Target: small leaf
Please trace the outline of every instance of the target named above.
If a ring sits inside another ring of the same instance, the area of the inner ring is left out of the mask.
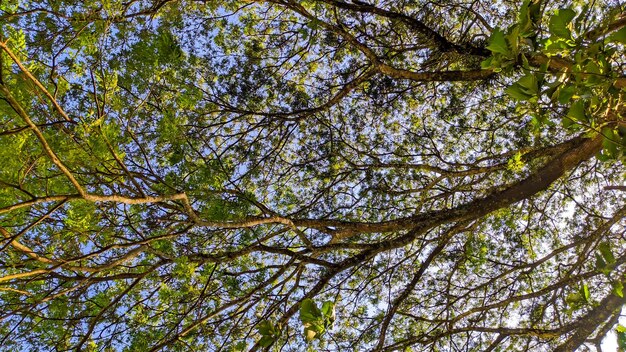
[[[523,30],[527,29],[526,26],[530,27],[531,24],[530,19],[529,6],[530,0],[524,0],[522,5],[520,8],[520,13],[518,17],[518,21],[522,27]]]
[[[619,155],[620,151],[617,144],[621,144],[620,137],[613,128],[609,127],[603,127],[601,131],[603,138],[603,149],[602,153],[607,155],[611,159],[616,159]],[[608,259],[607,260],[608,264],[613,264]],[[609,253],[612,257],[612,254],[609,247]]]
[[[574,21],[576,30],[581,32],[581,29],[588,15],[589,7],[590,4],[584,4],[581,8],[581,10],[579,14]]]
[[[525,54],[522,53],[521,55],[522,63],[522,67],[526,69],[530,69],[530,65],[528,60]]]
[[[321,321],[312,324],[307,328],[310,329],[314,331],[321,336],[321,334],[323,334],[325,330],[325,328]]]
[[[306,299],[302,301],[300,309],[300,317],[303,323],[304,328],[303,332],[306,340],[309,342],[316,338],[321,338],[325,331],[331,326],[334,321],[335,313],[334,306],[334,302],[328,301],[324,302],[321,311],[312,299]]]
[[[525,0],[521,6],[518,21],[520,25],[520,31],[522,37],[531,37],[535,35],[538,22],[541,18],[541,1],[533,0]]]
[[[617,281],[612,284],[613,289],[612,292],[617,296],[621,298],[623,298],[624,297],[623,292],[623,285],[621,282]]]
[[[572,129],[576,129],[577,125],[574,125],[572,121],[569,117],[563,117],[561,120],[562,126],[567,129],[572,128]]]
[[[589,302],[590,300],[590,293],[587,284],[583,284],[582,288],[583,296],[586,302]]]
[[[572,305],[576,305],[581,303],[583,299],[580,293],[571,293],[566,296],[565,300],[568,304]]]
[[[619,347],[618,351],[625,351],[626,349],[626,327],[623,326],[619,324],[616,330],[618,347]]]
[[[245,351],[247,348],[247,343],[245,341],[241,341],[237,343],[236,343],[234,347],[236,351]]]
[[[584,80],[584,84],[589,87],[596,86],[596,85],[604,83],[606,79],[602,74],[601,69],[595,62],[589,61],[583,70],[587,73]]]
[[[489,57],[481,62],[481,68],[484,69],[488,69],[493,68],[492,63],[493,65],[493,57]]]

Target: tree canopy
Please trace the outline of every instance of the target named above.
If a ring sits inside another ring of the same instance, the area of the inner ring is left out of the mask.
[[[0,0],[0,350],[7,351],[558,351],[598,351],[607,333],[616,332],[621,350],[626,348],[626,328],[618,325],[626,281],[625,189],[626,11],[622,1],[306,0]]]

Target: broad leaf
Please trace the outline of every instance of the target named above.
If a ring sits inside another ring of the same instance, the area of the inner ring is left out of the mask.
[[[508,56],[511,52],[507,43],[505,33],[500,30],[499,28],[495,28],[492,32],[491,36],[489,40],[489,44],[487,47],[490,51]]]
[[[525,89],[518,84],[516,83],[505,89],[505,91],[508,95],[517,100],[525,101],[530,99],[533,96],[527,93],[526,93]]]
[[[312,323],[317,321],[322,318],[322,314],[312,299],[306,299],[302,301],[300,309],[300,316],[301,320],[305,323]]]
[[[582,123],[586,123],[587,119],[585,111],[585,104],[583,100],[578,100],[573,103],[572,104],[566,116],[570,118],[574,121]]]
[[[602,256],[608,265],[616,263],[615,262],[615,258],[612,252],[610,244],[607,242],[602,242],[598,247],[598,249],[602,255]]]
[[[626,27],[622,27],[620,30],[610,35],[609,38],[610,41],[618,42],[624,44],[626,44]]]
[[[558,37],[566,39],[571,39],[571,22],[574,18],[576,14],[573,10],[569,9],[561,9],[556,11],[554,15],[550,19],[549,25],[549,29],[550,33]]]

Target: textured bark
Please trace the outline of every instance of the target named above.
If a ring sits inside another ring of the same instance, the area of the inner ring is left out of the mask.
[[[602,323],[612,317],[614,313],[620,309],[626,302],[626,298],[617,296],[613,294],[609,294],[593,309],[578,321],[578,326],[572,336],[567,341],[556,348],[553,352],[570,352],[574,351],[584,343]]]
[[[546,189],[549,185],[581,162],[587,160],[600,151],[602,144],[602,136],[598,135],[594,139],[575,138],[563,144],[566,149],[555,157],[541,168],[526,178],[500,191],[495,192],[485,197],[451,209],[445,209],[378,223],[367,223],[349,222],[337,220],[317,220],[311,219],[293,220],[294,225],[321,229],[333,233],[336,239],[348,238],[360,233],[387,232],[404,230],[417,227],[422,228],[431,228],[449,222],[465,221],[481,217],[491,212],[528,198]],[[328,229],[332,227],[337,230]]]
[[[380,8],[362,1],[356,1],[349,3],[341,1],[329,0],[323,0],[327,3],[338,8],[345,9],[362,13],[368,13],[373,14],[393,20],[398,20],[404,23],[409,27],[421,34],[438,48],[442,52],[454,51],[460,54],[468,54],[485,57],[488,57],[490,54],[489,50],[469,44],[458,44],[453,42],[446,38],[437,31],[422,21],[416,18],[403,13],[400,13]]]

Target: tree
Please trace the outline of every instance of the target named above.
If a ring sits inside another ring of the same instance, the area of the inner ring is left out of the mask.
[[[626,328],[617,325],[624,298],[626,252],[623,187],[626,15],[619,1],[600,0],[592,2],[502,1],[211,0],[53,1],[7,0],[0,2],[0,266],[0,350],[177,351],[293,351],[307,349],[323,351],[545,351],[599,350],[606,333],[616,330],[621,348],[626,348]]]

